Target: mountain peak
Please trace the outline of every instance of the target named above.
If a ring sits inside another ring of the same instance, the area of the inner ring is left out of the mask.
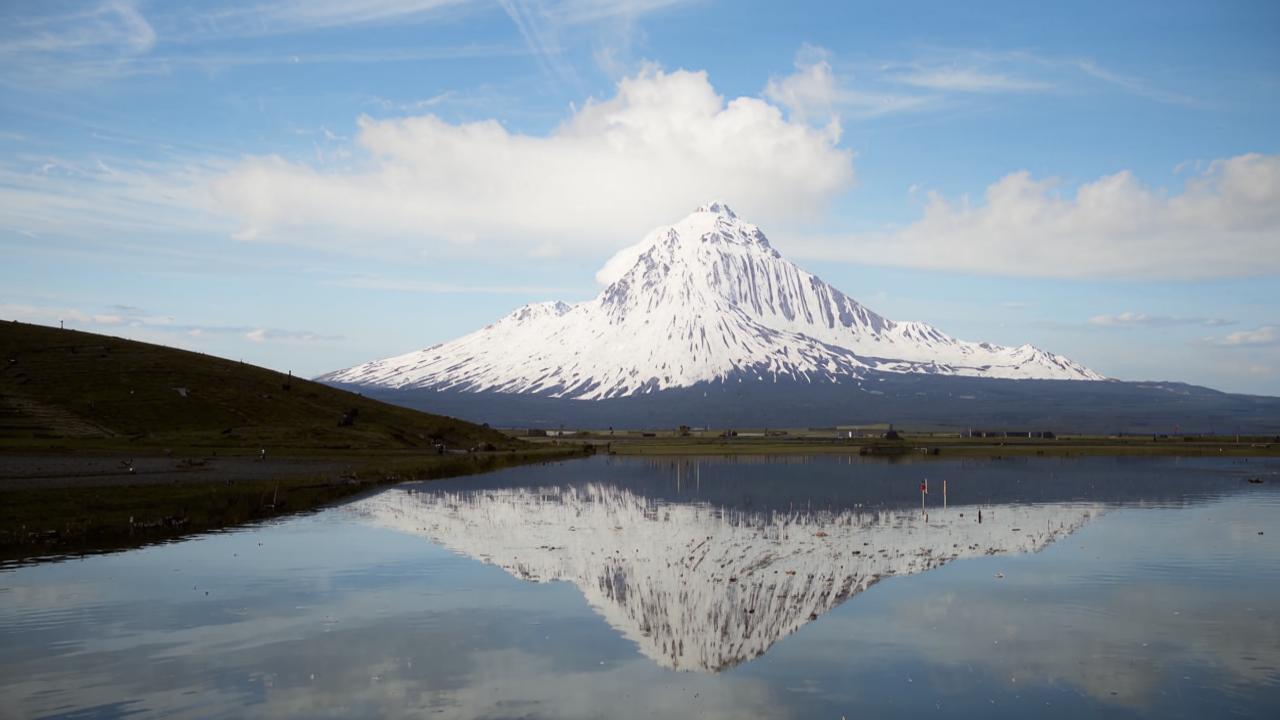
[[[1100,375],[1064,357],[1033,348],[960,341],[922,322],[899,323],[883,317],[781,256],[757,226],[739,218],[724,202],[713,201],[673,224],[654,229],[639,243],[619,251],[596,276],[605,286],[597,297],[577,304],[542,303],[526,306],[473,334],[389,362],[373,362],[326,376],[329,380],[361,384],[538,394],[585,399],[619,397],[710,382],[860,382],[870,372],[917,373],[978,377],[1098,380]]]
[[[698,259],[697,249],[706,246],[738,246],[761,249],[771,254],[777,254],[759,228],[740,219],[728,205],[721,201],[712,201],[696,208],[691,214],[672,224],[659,227],[647,234],[640,242],[623,248],[615,253],[596,274],[597,282],[607,287],[637,268],[642,270],[655,265],[653,253],[667,257],[682,248],[685,252],[681,252],[682,258],[666,257],[668,267],[675,265],[687,266],[689,261]]]
[[[521,306],[503,318],[499,322],[523,323],[533,319],[547,317],[558,317],[570,311],[572,306],[562,301],[557,300],[532,303]]]
[[[721,215],[735,219],[738,217],[730,207],[725,202],[714,200],[695,209],[695,213],[707,213]]]

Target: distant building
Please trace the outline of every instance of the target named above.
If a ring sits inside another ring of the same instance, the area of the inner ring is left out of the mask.
[[[1038,439],[1056,439],[1055,433],[1050,431],[1006,430],[969,430],[969,437],[976,438],[999,438],[1004,439],[1015,438]]]

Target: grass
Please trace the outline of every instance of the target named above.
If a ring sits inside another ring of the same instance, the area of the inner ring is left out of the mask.
[[[101,335],[13,322],[0,322],[0,465],[28,456],[100,456],[188,458],[258,455],[265,447],[273,458],[333,459],[352,472],[228,482],[214,475],[208,480],[89,487],[71,472],[42,487],[0,490],[0,559],[128,547],[316,508],[387,483],[471,474],[514,465],[582,456],[584,448],[536,446],[480,425],[392,405],[282,373],[228,359]]]
[[[134,451],[140,448],[199,450],[278,448],[351,451],[431,447],[438,442],[465,448],[489,444],[497,448],[518,448],[522,443],[486,427],[384,403],[279,372],[213,356],[90,333],[13,322],[0,324],[0,450]]]

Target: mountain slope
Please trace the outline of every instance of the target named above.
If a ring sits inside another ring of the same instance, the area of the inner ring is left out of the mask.
[[[239,362],[162,346],[89,333],[14,322],[0,322],[0,439],[127,436],[134,444],[173,441],[215,446],[399,448],[431,447],[436,438],[458,448],[487,443],[509,448],[513,441],[495,431],[459,420],[391,405],[335,388]],[[339,426],[344,414],[350,417],[349,424]]]
[[[922,322],[892,322],[783,258],[757,227],[741,220],[723,203],[710,203],[674,225],[654,230],[640,243],[619,253],[601,273],[619,272],[596,298],[574,305],[556,302],[528,305],[478,331],[448,343],[324,375],[321,381],[386,388],[425,388],[531,394],[581,399],[617,398],[729,379],[742,380],[828,382],[862,378],[872,371],[899,373],[1018,379],[1099,380],[1102,376],[1065,358],[1028,345],[1013,348],[958,340]]]
[[[796,428],[891,422],[916,428],[939,427],[1002,430],[1050,430],[1060,433],[1158,433],[1211,434],[1234,433],[1280,435],[1280,398],[1232,394],[1181,383],[1157,382],[1085,382],[1054,380],[1010,380],[919,374],[870,372],[860,379],[842,382],[759,382],[737,377],[637,395],[588,401],[542,395],[452,390],[351,386],[374,398],[502,427],[541,428],[672,428],[683,425],[723,428]]]

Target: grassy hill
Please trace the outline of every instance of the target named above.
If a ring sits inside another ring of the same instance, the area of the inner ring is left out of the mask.
[[[49,447],[68,444],[91,447],[169,447],[196,450],[203,448],[362,450],[429,448],[439,441],[454,449],[490,445],[503,450],[520,443],[480,425],[384,403],[349,392],[233,360],[102,335],[14,322],[0,322],[0,447]]]

